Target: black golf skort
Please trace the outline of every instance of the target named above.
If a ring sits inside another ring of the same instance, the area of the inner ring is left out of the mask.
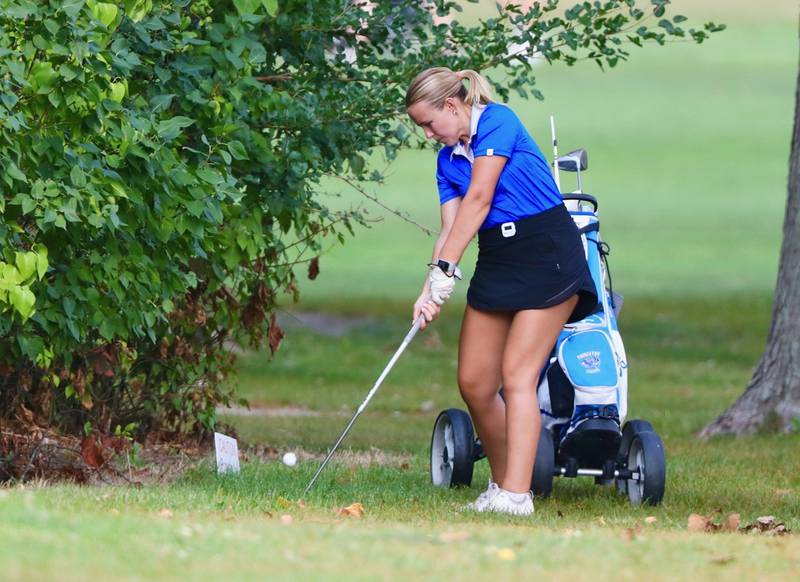
[[[568,321],[579,321],[594,311],[598,302],[595,286],[590,274],[579,231],[564,205],[560,205],[514,222],[481,230],[478,234],[479,251],[476,267],[468,289],[467,302],[472,308],[487,311],[516,311],[528,309],[543,309],[562,303],[577,293],[579,300]]]

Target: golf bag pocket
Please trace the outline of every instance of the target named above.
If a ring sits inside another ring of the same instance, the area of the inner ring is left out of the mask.
[[[538,397],[543,424],[548,430],[555,425],[566,423],[573,414],[574,404],[574,390],[556,357],[552,357],[547,367],[547,371],[542,376],[538,389]]]
[[[560,344],[558,351],[558,360],[569,382],[574,388],[574,404],[576,408],[582,405],[601,405],[618,404],[618,390],[621,376],[611,338],[604,330],[593,329],[573,333]]]

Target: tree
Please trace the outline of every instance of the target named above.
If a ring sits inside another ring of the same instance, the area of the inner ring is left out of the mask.
[[[795,114],[789,163],[788,194],[783,229],[783,235],[772,315],[772,320],[765,350],[745,391],[723,414],[701,430],[700,436],[706,437],[724,433],[743,434],[752,433],[763,428],[786,432],[797,430],[800,417],[800,337],[798,325],[800,318],[800,221],[800,73],[798,73],[796,91]]]
[[[485,70],[505,78],[495,89],[503,99],[511,92],[539,97],[529,59],[534,52],[551,62],[590,59],[609,67],[628,57],[628,47],[685,37],[701,43],[718,25],[683,30],[681,16],[665,17],[668,0],[584,2],[561,12],[554,0],[523,10],[510,6],[472,27],[444,18],[460,9],[456,2],[329,0],[47,0],[0,0],[0,387],[0,419],[58,426],[67,431],[199,431],[214,428],[216,406],[232,397],[224,381],[233,364],[227,341],[277,349],[282,335],[274,317],[278,294],[299,292],[295,267],[307,261],[312,279],[324,243],[341,240],[361,214],[331,212],[320,195],[321,178],[334,175],[354,183],[381,180],[381,175],[368,169],[367,156],[380,150],[390,160],[400,148],[421,144],[403,113],[404,88],[421,69],[434,65]],[[509,37],[529,51],[508,54]]]

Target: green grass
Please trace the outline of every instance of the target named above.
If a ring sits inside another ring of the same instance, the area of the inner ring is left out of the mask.
[[[543,576],[574,579],[795,579],[800,567],[798,535],[779,538],[726,534],[687,534],[689,513],[739,512],[744,524],[761,515],[774,515],[796,531],[800,526],[799,434],[696,440],[695,433],[741,394],[762,351],[768,328],[783,214],[797,53],[796,2],[776,0],[768,12],[759,2],[679,1],[676,8],[692,18],[725,21],[730,29],[700,47],[686,43],[632,52],[631,61],[603,74],[592,65],[540,67],[539,83],[547,101],[512,104],[543,147],[549,139],[548,114],[556,114],[562,151],[582,145],[590,151],[586,190],[599,196],[604,238],[611,243],[614,284],[626,297],[621,323],[630,365],[630,415],[650,419],[664,439],[669,466],[666,498],[659,508],[632,507],[615,493],[585,479],[557,481],[552,498],[538,501],[534,520],[459,513],[457,508],[475,496],[488,475],[486,461],[478,463],[472,489],[442,490],[429,485],[427,451],[433,421],[439,409],[462,405],[455,385],[456,345],[465,284],[436,325],[413,342],[302,506],[297,503],[320,458],[345,425],[410,326],[410,312],[433,241],[393,215],[322,256],[320,278],[303,284],[303,302],[282,312],[287,336],[275,360],[251,352],[240,356],[237,390],[257,407],[290,407],[307,415],[223,416],[244,442],[300,452],[302,461],[293,469],[250,451],[240,476],[218,478],[207,460],[173,483],[141,487],[82,487],[66,485],[0,489],[0,570],[2,579],[260,579],[357,579],[464,576],[480,580]],[[404,152],[378,193],[383,201],[433,228],[438,222],[432,152]],[[313,310],[365,319],[342,337],[320,334],[293,321],[291,312]],[[332,183],[322,186],[339,209],[366,201]],[[335,509],[359,501],[367,512],[361,520],[336,516]],[[490,2],[468,7],[471,17],[490,13]],[[474,252],[472,248],[463,263],[469,273]],[[171,519],[158,516],[163,507],[173,512]],[[374,218],[386,214],[371,205]],[[448,532],[468,536],[458,542]]]

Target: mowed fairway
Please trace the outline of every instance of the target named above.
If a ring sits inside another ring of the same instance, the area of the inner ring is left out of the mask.
[[[434,239],[335,182],[322,185],[337,208],[362,205],[380,222],[322,255],[320,277],[303,283],[301,304],[284,303],[280,318],[288,335],[273,361],[264,353],[242,354],[236,393],[250,400],[253,410],[222,415],[246,444],[299,452],[298,467],[282,466],[274,450],[249,450],[239,477],[216,478],[210,460],[190,470],[178,482],[141,488],[56,486],[0,489],[0,578],[12,580],[159,579],[334,579],[457,578],[485,580],[549,578],[558,580],[623,579],[797,580],[800,569],[800,537],[731,533],[688,533],[688,515],[715,513],[718,522],[737,512],[743,525],[769,514],[800,532],[800,434],[697,440],[693,435],[743,391],[766,340],[781,236],[798,55],[796,3],[782,0],[769,3],[684,0],[673,4],[695,24],[709,18],[729,26],[700,47],[689,42],[632,51],[630,62],[604,73],[590,62],[573,67],[540,65],[539,86],[547,100],[512,103],[550,159],[548,114],[556,114],[561,154],[576,146],[590,152],[584,190],[598,196],[603,237],[610,243],[614,287],[626,297],[620,323],[630,362],[629,416],[650,419],[664,439],[669,464],[665,503],[657,508],[633,507],[616,492],[584,480],[557,480],[552,498],[537,501],[533,520],[458,512],[484,488],[489,468],[480,461],[471,488],[444,490],[429,485],[428,445],[434,420],[441,408],[463,407],[455,383],[457,337],[466,284],[432,328],[415,339],[312,492],[303,497],[305,485],[405,334]],[[385,203],[433,229],[438,224],[433,152],[406,152],[393,164],[386,184],[372,191]],[[337,515],[337,510],[356,502],[364,506],[362,518]],[[467,14],[490,14],[492,3],[483,2]],[[465,272],[471,273],[475,248],[464,259]]]

